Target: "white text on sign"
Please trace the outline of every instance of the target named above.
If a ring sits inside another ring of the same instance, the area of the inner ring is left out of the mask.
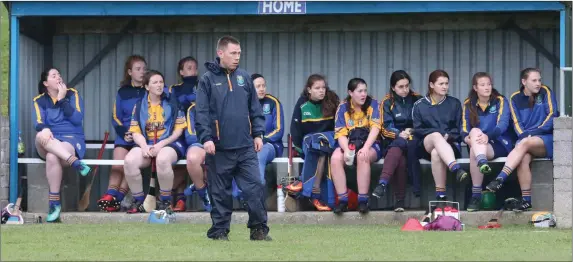
[[[259,1],[258,10],[258,14],[306,14],[306,1]]]

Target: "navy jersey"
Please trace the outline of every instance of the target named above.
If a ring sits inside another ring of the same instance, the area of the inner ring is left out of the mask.
[[[381,133],[383,137],[390,139],[394,139],[400,136],[398,135],[407,128],[413,128],[412,110],[414,103],[422,97],[422,96],[414,92],[410,92],[412,93],[405,97],[400,97],[394,93],[386,95],[381,104],[381,120],[382,124]]]
[[[263,114],[265,118],[265,135],[263,141],[271,143],[274,146],[277,156],[282,156],[283,148],[284,148],[282,140],[284,133],[284,114],[283,110],[282,105],[278,99],[270,94],[266,94],[264,98],[259,100],[261,105]]]
[[[59,101],[54,98],[50,97],[48,93],[44,93],[37,96],[33,99],[34,113],[34,126],[36,131],[41,131],[45,128],[49,128],[54,135],[59,134],[75,134],[83,136],[84,134],[83,128],[84,104],[76,89],[68,88],[65,98]]]
[[[523,90],[513,93],[510,99],[511,101],[510,106],[514,129],[519,139],[530,135],[537,135],[552,134],[553,130],[553,117],[559,117],[559,112],[557,108],[557,103],[554,92],[547,86],[542,86],[531,108],[529,105],[529,96],[524,95]]]
[[[423,141],[426,135],[436,132],[440,133],[443,136],[448,133],[448,141],[453,142],[461,142],[461,134],[462,110],[461,103],[457,98],[447,95],[440,101],[433,101],[429,95],[427,95],[415,103],[412,112],[414,136]]]
[[[479,128],[482,132],[488,136],[488,139],[500,142],[505,147],[508,152],[512,150],[514,139],[513,132],[509,125],[510,117],[510,112],[507,98],[503,96],[499,96],[494,100],[489,102],[487,106],[483,108],[479,105],[477,100],[471,101],[469,98],[464,101],[462,123],[462,140],[469,135],[472,128]],[[470,105],[472,104],[476,105],[476,110],[479,121],[479,126],[472,126],[470,119]]]
[[[182,82],[171,86],[168,89],[168,93],[178,100],[178,104],[181,110],[185,112],[189,107],[196,99],[196,94],[197,76],[190,76],[188,77],[184,77]]]
[[[136,103],[145,95],[146,91],[144,87],[138,87],[131,84],[122,86],[118,91],[116,95],[115,102],[113,107],[112,116],[112,124],[114,128],[116,133],[116,137],[115,144],[131,144],[124,141],[125,133],[129,131],[133,109]]]

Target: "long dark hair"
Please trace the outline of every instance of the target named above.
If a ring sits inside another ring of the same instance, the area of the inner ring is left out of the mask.
[[[319,74],[313,74],[309,76],[301,94],[303,96],[310,100],[310,95],[306,88],[311,88],[314,83],[318,81],[324,81],[326,89],[325,97],[322,102],[322,113],[324,117],[329,117],[334,116],[337,108],[340,102],[338,95],[330,89],[327,82],[325,77]]]
[[[359,84],[363,84],[367,86],[367,84],[364,79],[360,78],[353,78],[348,82],[347,89],[348,91],[353,92],[355,91]],[[361,107],[362,112],[366,113],[367,110],[371,103],[372,99],[373,98],[369,95],[368,95],[365,102]],[[355,112],[354,111],[351,105],[351,96],[349,95],[344,99],[347,103],[347,109],[349,114],[351,115]]]
[[[523,80],[527,80],[531,72],[536,72],[540,74],[541,76],[541,72],[539,69],[535,68],[527,68],[523,70],[522,70],[520,74],[520,79]],[[535,93],[535,94],[530,95],[528,101],[529,107],[532,108],[539,93]],[[524,86],[523,84],[520,84],[520,91],[523,91],[525,87]]]
[[[434,71],[429,75],[428,88],[428,95],[430,95],[433,93],[433,89],[431,88],[430,83],[435,83],[438,79],[440,77],[444,77],[448,79],[449,81],[449,75],[443,70],[439,69]]]
[[[58,71],[59,72],[60,72],[59,69],[58,69],[54,67],[48,67],[42,71],[38,85],[38,94],[42,94],[46,92],[47,92],[47,90],[46,85],[45,87],[43,83],[45,80],[46,82],[49,75],[49,72],[53,69]]]
[[[122,80],[120,83],[121,86],[126,86],[131,85],[131,77],[128,73],[129,70],[132,69],[134,63],[139,62],[143,62],[147,64],[147,63],[144,57],[139,55],[130,55],[126,60],[124,67],[124,75]]]
[[[411,78],[407,72],[403,70],[397,70],[392,73],[390,79],[390,86],[388,94],[390,94],[391,103],[394,104],[395,96],[396,95],[397,95],[392,88],[396,86],[397,82],[406,78],[411,86],[412,82]],[[410,87],[408,95],[409,96],[413,96],[416,94],[412,89],[410,85]]]
[[[487,77],[492,85],[492,90],[488,101],[491,102],[496,100],[501,95],[493,86],[493,82],[491,77],[488,73],[484,72],[479,72],[475,73],[472,79],[472,87],[469,92],[468,96],[470,107],[470,122],[471,126],[475,127],[479,127],[480,122],[477,111],[477,105],[473,101],[478,101],[478,96],[477,92],[473,88],[473,86],[477,86],[479,78]]]

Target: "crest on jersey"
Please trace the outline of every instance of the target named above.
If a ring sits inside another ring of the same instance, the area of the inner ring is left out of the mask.
[[[489,113],[493,114],[496,113],[497,113],[497,107],[495,106],[491,106],[489,109]]]
[[[243,77],[244,76],[239,75],[238,77],[237,75],[237,82],[239,86],[243,86],[245,85],[245,81]]]
[[[542,97],[538,95],[536,98],[536,103],[537,105],[541,105],[542,103]]]
[[[79,150],[81,150],[82,147],[81,147],[80,143],[76,143],[76,148]]]
[[[264,104],[263,107],[263,113],[266,114],[270,114],[270,104]]]

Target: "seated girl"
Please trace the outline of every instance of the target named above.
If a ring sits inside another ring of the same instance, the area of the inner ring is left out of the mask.
[[[35,119],[34,127],[37,132],[35,140],[35,144],[39,157],[46,161],[46,175],[49,186],[49,210],[46,221],[53,222],[59,219],[61,208],[60,195],[63,167],[70,166],[77,170],[82,176],[86,176],[91,170],[86,164],[81,161],[85,153],[85,138],[83,129],[84,105],[83,100],[75,89],[66,87],[58,70],[52,67],[42,72],[38,87],[40,95],[36,96],[33,100]]]
[[[134,199],[133,204],[128,213],[145,212],[143,205],[144,198],[141,169],[148,167],[151,163],[151,158],[155,158],[157,174],[160,188],[160,201],[157,210],[171,210],[172,198],[172,190],[174,178],[172,165],[184,157],[185,149],[181,140],[186,124],[184,113],[178,109],[177,103],[170,99],[164,91],[164,76],[159,72],[152,70],[145,74],[143,83],[147,91],[141,100],[135,104],[129,131],[133,134],[133,140],[136,145],[130,150],[125,159],[124,170],[128,184]]]
[[[418,154],[420,147],[419,141],[413,137],[412,132],[413,123],[411,114],[414,103],[422,97],[419,94],[410,89],[411,79],[409,75],[403,70],[399,70],[392,73],[390,80],[390,88],[389,93],[382,102],[381,107],[381,119],[382,125],[381,133],[385,140],[385,149],[384,163],[378,186],[374,190],[372,195],[378,198],[382,198],[387,190],[387,184],[392,181],[395,198],[394,207],[395,212],[404,212],[406,184],[409,176],[413,185],[413,192],[415,196],[419,197],[420,193],[420,178],[421,169]]]
[[[382,156],[379,139],[380,127],[380,116],[378,102],[368,95],[366,81],[360,78],[354,78],[349,81],[347,88],[348,95],[343,103],[338,107],[335,120],[335,133],[334,138],[337,140],[339,147],[335,149],[332,155],[331,169],[333,182],[337,192],[339,203],[334,209],[334,213],[339,214],[347,211],[348,205],[348,192],[344,167],[345,163],[349,163],[356,164],[357,168],[358,202],[358,211],[363,214],[369,212],[368,201],[368,192],[370,187],[371,163],[379,160]]]
[[[479,72],[472,77],[472,88],[463,106],[462,131],[462,136],[465,142],[468,146],[470,158],[470,171],[472,183],[472,197],[466,211],[478,211],[481,204],[481,197],[483,177],[492,171],[487,161],[500,157],[506,157],[513,146],[513,132],[508,127],[510,116],[507,99],[501,95],[492,85],[491,77],[487,73]]]
[[[431,161],[431,168],[435,183],[436,191],[436,199],[439,201],[446,201],[446,175],[448,170],[456,175],[456,180],[460,182],[464,180],[468,175],[466,171],[457,163],[456,159],[461,157],[461,131],[462,107],[460,101],[456,98],[448,95],[449,85],[449,76],[444,70],[434,70],[429,77],[428,92],[426,96],[415,103],[413,109],[413,122],[414,134],[422,143],[425,150],[422,156],[425,159]]]
[[[330,160],[330,157],[335,147],[334,131],[334,117],[339,101],[338,96],[328,86],[325,77],[317,74],[312,74],[307,80],[307,82],[294,108],[291,120],[291,133],[293,146],[297,153],[305,160],[303,166],[301,177],[301,181],[297,181],[287,186],[286,190],[292,193],[298,193],[302,191],[302,195],[310,198],[312,203],[318,211],[331,211],[334,206],[335,200],[334,190],[330,174],[323,180],[323,174],[324,168]]]
[[[559,116],[558,107],[555,94],[549,87],[542,85],[541,78],[541,73],[539,69],[527,68],[521,72],[521,86],[520,90],[512,94],[510,100],[509,104],[515,132],[518,137],[515,148],[509,153],[504,167],[495,180],[489,183],[486,187],[489,190],[495,192],[501,189],[506,178],[517,168],[517,174],[522,193],[522,198],[513,209],[516,211],[526,211],[532,209],[531,196],[531,180],[532,176],[530,166],[533,157],[543,157],[553,159],[553,119]]]

